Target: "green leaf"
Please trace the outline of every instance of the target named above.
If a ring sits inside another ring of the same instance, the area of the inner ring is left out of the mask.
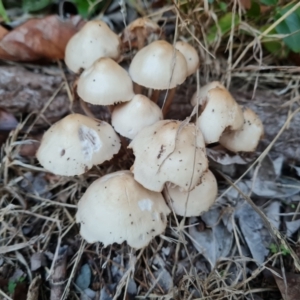
[[[289,34],[289,36],[285,37],[283,40],[284,42],[293,52],[300,53],[300,8],[297,9],[297,10],[292,13],[287,17],[279,24],[275,28],[277,33],[282,34]],[[293,5],[289,5],[284,8],[279,10],[275,18],[277,20],[281,17],[288,11],[290,10]]]
[[[52,3],[52,0],[22,0],[22,9],[26,12],[35,12],[41,10],[45,8]]]
[[[96,11],[100,9],[106,5],[107,1],[107,0],[100,1],[98,0],[88,0],[90,1],[84,0],[70,0],[73,2],[77,9],[79,14],[84,18],[88,18],[89,17]]]
[[[260,3],[267,6],[273,6],[277,4],[278,2],[278,0],[260,0]]]
[[[251,1],[251,6],[249,10],[247,11],[247,15],[250,17],[259,17],[260,15],[260,5],[259,3],[255,1]]]
[[[224,2],[220,2],[219,5],[220,9],[224,12],[228,11],[227,10],[227,4]]]
[[[269,245],[271,246],[269,247],[272,254],[276,254],[278,252],[278,248],[277,248],[276,244],[273,243]]]
[[[231,30],[232,20],[233,15],[232,12],[229,12],[219,19],[218,22],[219,29],[221,32],[221,36],[222,36],[227,33]],[[213,43],[217,38],[220,33],[218,30],[218,28],[216,24],[209,29],[207,36],[207,39],[209,44]],[[236,14],[235,13],[234,20],[234,26],[238,25],[240,21],[239,18],[240,17]]]
[[[13,294],[15,290],[17,283],[13,281],[9,281],[8,284],[8,290],[9,294]]]
[[[3,19],[4,21],[8,23],[10,21],[7,15],[6,11],[2,2],[2,0],[0,0],[0,15]]]

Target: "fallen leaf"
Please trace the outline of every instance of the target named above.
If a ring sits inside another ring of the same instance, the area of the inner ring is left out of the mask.
[[[0,39],[2,39],[2,37],[8,33],[8,30],[2,26],[0,24]]]
[[[39,289],[41,282],[41,278],[42,277],[38,276],[34,278],[30,285],[28,289],[27,297],[26,300],[38,300],[39,298]]]
[[[44,253],[37,252],[33,254],[30,259],[31,269],[31,271],[35,271],[39,269],[41,267],[46,265],[46,258],[44,254]]]
[[[75,282],[79,289],[80,289],[83,291],[88,288],[91,282],[91,274],[92,276],[91,270],[88,264],[84,264],[81,268],[78,276]]]
[[[0,59],[3,59],[17,61],[35,61],[45,59],[55,60],[56,59],[63,59],[66,45],[70,38],[80,29],[83,24],[83,22],[80,17],[75,16],[67,20],[63,20],[56,15],[52,15],[39,19],[32,19],[26,22],[4,35],[0,43]]]
[[[220,257],[226,257],[229,253],[232,245],[233,237],[232,232],[228,231],[227,227],[224,225],[223,220],[219,220],[221,213],[221,209],[212,209],[205,213],[201,216],[202,220],[211,228],[206,228],[199,230],[197,230],[196,226],[191,226],[189,229],[189,234],[191,235],[194,246],[210,263],[213,268]],[[190,224],[193,224],[197,222],[197,218],[190,218]]]
[[[9,131],[16,128],[18,124],[18,122],[14,116],[10,113],[4,109],[2,108],[0,108],[0,132],[7,131]]]
[[[299,299],[300,289],[300,275],[298,274],[289,273],[285,273],[286,281],[286,287],[283,279],[284,278],[276,276],[273,271],[272,273],[275,279],[277,285],[279,289],[284,300],[297,300]],[[282,273],[278,270],[276,271],[280,274]]]
[[[235,212],[235,217],[239,220],[239,224],[248,246],[253,257],[257,262],[261,264],[265,261],[265,257],[268,255],[269,251],[267,248],[271,241],[270,235],[266,229],[264,225],[263,221],[259,215],[253,209],[248,203],[242,202],[237,208]]]

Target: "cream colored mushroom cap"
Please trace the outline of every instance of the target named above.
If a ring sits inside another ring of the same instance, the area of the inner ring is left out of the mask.
[[[128,146],[132,148],[135,156],[135,161],[132,169],[135,179],[147,189],[159,192],[162,191],[165,183],[170,182],[181,187],[184,190],[193,189],[198,183],[199,179],[203,173],[207,170],[208,166],[204,141],[201,133],[194,124],[186,124],[184,127],[182,122],[171,120],[162,120],[141,130]]]
[[[222,89],[217,87],[212,89],[208,91],[205,104],[204,102],[204,110],[201,114],[197,121],[197,126],[201,131],[204,137],[206,144],[218,142],[223,132],[228,129],[233,130],[237,130],[243,127],[244,120],[243,113],[240,107],[231,95],[226,89]]]
[[[100,164],[112,158],[114,154],[118,153],[120,148],[120,142],[119,138],[111,126],[111,125],[103,121],[97,121],[79,114],[72,114],[67,116],[53,125],[45,132],[36,156],[42,166],[47,170],[58,175],[71,176],[83,174],[95,165]]]
[[[207,95],[208,91],[212,89],[217,87],[222,89],[226,89],[224,85],[217,81],[214,81],[207,84],[200,88],[198,93],[197,94],[197,91],[194,93],[191,99],[191,105],[196,107],[197,103],[199,97],[199,105],[202,105],[206,100]],[[197,98],[197,96],[199,93],[199,96]]]
[[[132,61],[129,69],[129,73],[133,81],[148,88],[163,90],[176,87],[184,82],[187,76],[187,64],[183,55],[170,44],[165,41],[159,40],[152,43],[138,51]]]
[[[164,200],[162,194],[147,190],[134,180],[132,172],[127,171],[119,171],[102,177],[92,183],[78,203],[78,210],[76,216],[76,221],[81,224],[80,234],[88,243],[101,242],[106,246],[115,243],[121,243],[125,241],[132,247],[138,249],[142,248],[148,245],[152,238],[164,232],[167,224],[167,216],[170,211]]]
[[[118,133],[127,138],[132,139],[136,136],[138,132],[144,128],[157,122],[158,121],[163,119],[162,111],[155,103],[145,96],[141,95],[135,95],[131,101],[117,105],[114,109],[112,113],[112,124],[114,128]]]
[[[236,152],[252,152],[256,149],[258,144],[264,133],[263,125],[260,119],[255,112],[248,108],[243,111],[244,121],[243,127],[240,130],[224,132],[220,139],[220,144],[224,147],[231,151]]]
[[[167,199],[169,204],[177,215],[189,217],[198,216],[209,209],[214,203],[216,199],[218,189],[216,179],[212,172],[208,169],[201,178],[201,181],[192,191],[188,192],[183,191],[177,186],[173,186],[169,184],[164,188],[164,193]]]
[[[181,52],[185,58],[187,63],[187,75],[189,76],[194,73],[195,73],[198,68],[200,64],[200,60],[197,52],[195,48],[189,44],[185,42],[181,41],[179,41],[175,43],[175,48]]]
[[[80,76],[78,81],[77,92],[80,97],[86,102],[96,105],[112,105],[118,102],[125,102],[131,100],[134,96],[132,80],[126,71],[114,61],[109,58],[100,58],[89,68],[84,71]]]
[[[96,60],[102,57],[109,57],[113,59],[118,59],[120,55],[120,39],[107,25],[107,24],[101,21],[94,20],[86,23],[81,30],[74,35],[69,41],[66,47],[65,54],[65,62],[69,69],[74,72],[78,72],[81,68],[86,69],[90,67]]]

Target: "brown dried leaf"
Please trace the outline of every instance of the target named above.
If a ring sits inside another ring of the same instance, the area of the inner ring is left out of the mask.
[[[38,19],[32,19],[26,22],[5,35],[0,42],[0,59],[5,59],[17,61],[33,61],[45,59],[63,59],[66,45],[69,40],[80,28],[84,24],[80,17],[76,16],[64,21],[55,15],[51,15],[44,18]]]
[[[5,142],[11,130],[16,128],[18,124],[18,122],[14,116],[2,108],[0,106],[0,146]]]
[[[39,289],[41,282],[41,278],[42,277],[38,276],[34,278],[29,287],[26,300],[38,300],[39,298]]]
[[[300,276],[299,274],[287,273],[285,274],[287,285],[286,287],[283,278],[274,275],[274,272],[273,274],[274,278],[284,300],[297,300],[299,299],[300,289]]]

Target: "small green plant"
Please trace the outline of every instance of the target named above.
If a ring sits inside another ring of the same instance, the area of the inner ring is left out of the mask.
[[[283,256],[291,255],[290,254],[290,250],[287,248],[282,244],[280,245],[280,249],[278,249],[278,246],[276,244],[272,243],[269,248],[272,254],[277,254],[275,253],[281,252]]]
[[[26,277],[21,277],[15,281],[14,280],[10,280],[8,283],[8,290],[9,294],[13,294],[15,291],[17,284],[20,283],[24,282],[25,278]]]

